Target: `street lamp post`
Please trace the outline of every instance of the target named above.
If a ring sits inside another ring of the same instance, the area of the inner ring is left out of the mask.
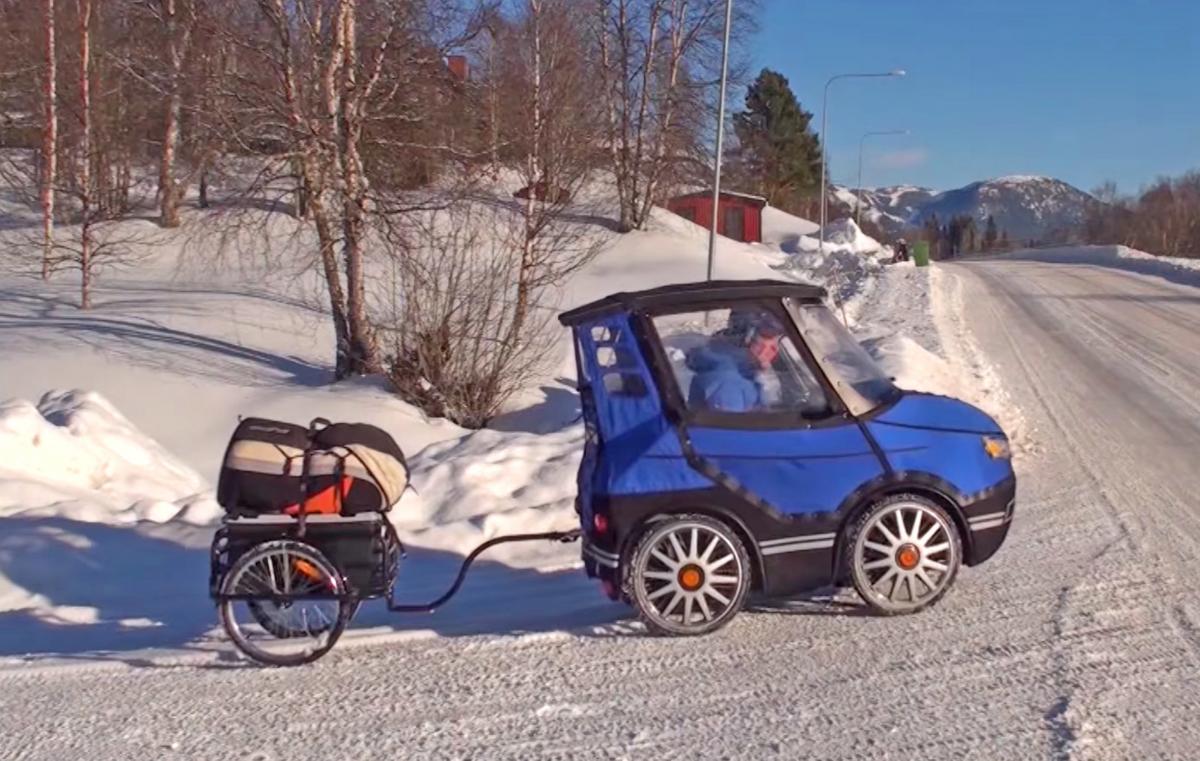
[[[887,130],[885,131],[872,131],[864,133],[860,140],[860,145],[858,157],[858,167],[856,203],[856,216],[855,221],[857,225],[861,227],[861,212],[863,200],[863,181],[862,177],[863,169],[863,154],[865,142],[867,138],[873,136],[896,135],[905,135],[909,134],[909,130]]]
[[[723,57],[719,94],[718,117],[712,203],[712,215],[708,243],[707,280],[712,281],[714,268],[715,242],[718,220],[725,110],[728,62],[728,54],[732,8],[732,0],[726,0],[724,34],[722,53]]]
[[[823,94],[821,138],[823,155],[821,179],[819,253],[824,254],[824,241],[826,233],[827,217],[827,171],[828,157],[827,153],[829,145],[827,123],[828,108],[827,103],[830,85],[838,79],[858,78],[901,77],[907,75],[904,69],[896,69],[888,72],[872,73],[844,74],[836,75],[828,79],[825,85]]]

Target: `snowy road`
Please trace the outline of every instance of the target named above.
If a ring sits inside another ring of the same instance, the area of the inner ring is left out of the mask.
[[[1200,743],[1200,525],[1200,290],[1087,266],[991,261],[945,267],[937,281],[951,303],[965,304],[965,321],[1032,428],[1033,450],[1022,460],[1018,515],[1008,544],[990,564],[966,571],[943,603],[919,616],[896,619],[864,617],[849,597],[758,607],[715,636],[685,640],[647,639],[582,580],[517,577],[496,595],[528,598],[548,594],[538,631],[517,635],[503,616],[472,635],[348,647],[303,670],[260,670],[212,657],[0,672],[0,759],[252,758],[257,759],[462,758],[1193,758]],[[584,594],[569,617],[585,610],[598,624],[554,632],[559,605]]]

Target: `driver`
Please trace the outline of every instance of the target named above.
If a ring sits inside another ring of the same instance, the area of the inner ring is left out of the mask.
[[[779,352],[779,340],[783,332],[781,323],[768,312],[756,312],[751,314],[742,313],[731,315],[730,326],[711,338],[708,344],[692,350],[687,357],[687,366],[694,372],[688,392],[689,407],[732,412],[743,412],[766,408],[769,394],[764,381]]]

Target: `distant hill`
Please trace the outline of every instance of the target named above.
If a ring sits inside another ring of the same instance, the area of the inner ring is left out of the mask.
[[[999,229],[1006,232],[1013,241],[1047,241],[1064,240],[1083,223],[1089,206],[1097,202],[1091,195],[1055,178],[1022,175],[1005,177],[971,183],[963,187],[938,193],[927,188],[904,186],[868,189],[863,191],[863,217],[872,221],[889,234],[898,235],[909,229],[920,226],[933,214],[943,222],[956,215],[972,215],[981,231],[989,215],[993,216]],[[841,202],[852,208],[854,191],[838,187],[835,192]]]

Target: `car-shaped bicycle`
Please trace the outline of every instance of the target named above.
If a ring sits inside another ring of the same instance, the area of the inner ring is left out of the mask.
[[[573,331],[586,442],[578,474],[578,499],[585,571],[601,581],[608,596],[630,603],[654,634],[691,635],[713,631],[734,618],[752,591],[776,598],[829,586],[852,584],[871,610],[888,615],[914,613],[942,599],[963,565],[974,566],[990,558],[1006,539],[1013,513],[1016,485],[1007,436],[990,416],[962,400],[899,389],[826,306],[824,289],[791,281],[707,281],[612,295],[563,313],[559,320]]]

